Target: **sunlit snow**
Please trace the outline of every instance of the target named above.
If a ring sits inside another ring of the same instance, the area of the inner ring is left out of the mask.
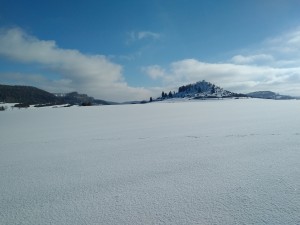
[[[90,107],[10,109],[0,113],[0,225],[17,225],[53,224],[58,225],[95,224],[181,224],[300,224],[300,101],[293,100],[287,101],[241,99],[226,100],[156,103],[137,105],[102,106]]]

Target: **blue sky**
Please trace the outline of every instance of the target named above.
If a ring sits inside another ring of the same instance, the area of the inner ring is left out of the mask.
[[[181,85],[205,79],[229,90],[244,93],[261,90],[270,90],[284,94],[300,95],[300,5],[299,0],[205,0],[192,0],[188,1],[178,0],[153,0],[149,1],[139,0],[119,1],[115,0],[75,1],[18,0],[14,1],[0,0],[0,83],[33,85],[52,92],[66,92],[75,90],[102,99],[119,101],[147,99],[151,96],[156,97],[163,91],[172,90]]]

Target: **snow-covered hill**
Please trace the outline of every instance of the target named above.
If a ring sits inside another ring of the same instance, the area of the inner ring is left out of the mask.
[[[200,81],[193,84],[189,84],[184,86],[179,87],[177,92],[162,93],[162,95],[159,99],[178,98],[193,98],[197,99],[206,98],[218,98],[239,97],[246,97],[245,95],[232,92],[225,90],[222,88],[204,80]]]

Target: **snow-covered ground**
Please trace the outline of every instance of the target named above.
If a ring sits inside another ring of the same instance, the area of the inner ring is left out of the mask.
[[[238,100],[201,101],[136,105],[102,106],[92,107],[49,108],[9,110],[0,113],[0,225],[17,225],[53,224],[58,225],[97,224],[181,224],[300,224],[300,101],[284,101],[242,99]]]

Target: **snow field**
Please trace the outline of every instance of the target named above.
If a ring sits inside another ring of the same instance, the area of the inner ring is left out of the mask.
[[[0,224],[169,224],[300,224],[300,124],[299,113],[300,105],[298,101],[281,101],[242,99],[238,100],[202,101],[92,107],[50,108],[5,111],[0,113]]]

